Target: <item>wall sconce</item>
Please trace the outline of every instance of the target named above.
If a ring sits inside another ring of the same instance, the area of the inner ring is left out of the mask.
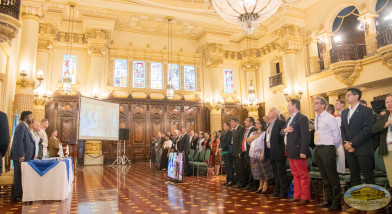
[[[296,88],[296,92],[297,94],[296,95],[292,97],[293,96],[289,96],[289,92],[292,91],[287,88],[284,89],[283,94],[285,97],[288,103],[291,99],[296,99],[301,100],[303,92],[302,88],[298,87]]]
[[[223,109],[224,107],[224,100],[220,98],[217,100],[217,104],[216,108],[219,109]]]
[[[45,103],[49,101],[51,98],[51,93],[44,92],[41,97],[40,93],[36,90],[34,92],[34,102],[33,100],[34,105],[45,105]]]
[[[20,73],[19,75],[21,78],[20,83],[19,81],[20,87],[24,88],[28,86],[32,86],[35,90],[36,89],[41,85],[43,80],[44,80],[44,74],[42,70],[40,70],[37,72],[37,76],[35,81],[33,82],[29,82],[31,81],[26,80],[27,72],[24,68]]]

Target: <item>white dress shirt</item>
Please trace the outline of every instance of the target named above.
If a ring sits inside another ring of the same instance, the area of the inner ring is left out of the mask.
[[[388,126],[387,137],[387,143],[388,151],[392,151],[392,125],[390,125]],[[390,115],[389,114],[388,121],[391,120],[392,120],[392,116]]]
[[[348,121],[348,125],[350,121],[350,119],[355,112],[358,107],[360,104],[359,102],[356,106],[353,107],[355,108],[351,108],[351,104],[349,107],[349,111],[347,119]]]
[[[297,114],[299,112],[297,112],[292,115],[291,116],[291,117],[287,125],[288,128],[291,124],[291,123]],[[287,144],[287,137],[288,133],[285,133],[284,140],[286,146]]]
[[[271,121],[268,126],[266,133],[266,142],[267,148],[270,148],[270,142],[271,134],[274,124],[277,119],[276,119],[272,121]]]
[[[338,123],[334,116],[328,113],[324,110],[321,114],[316,116],[315,125],[315,135],[319,134],[319,139],[317,142],[315,138],[315,145],[334,145],[337,149],[341,143],[341,135],[339,129]]]

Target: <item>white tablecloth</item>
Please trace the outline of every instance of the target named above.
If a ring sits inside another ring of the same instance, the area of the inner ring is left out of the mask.
[[[66,200],[72,190],[73,179],[74,177],[73,171],[72,160],[71,159],[67,159],[60,162],[41,177],[27,162],[22,162],[21,167],[22,175],[23,201],[53,200]],[[63,161],[69,161],[69,165],[70,167],[67,175],[66,163]]]

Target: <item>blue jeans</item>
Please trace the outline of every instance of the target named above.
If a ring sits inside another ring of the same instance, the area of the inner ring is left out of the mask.
[[[229,153],[228,153],[224,155],[223,156],[225,162],[226,168],[226,183],[230,183],[229,182],[233,183],[234,181],[234,175],[233,158],[233,154]]]

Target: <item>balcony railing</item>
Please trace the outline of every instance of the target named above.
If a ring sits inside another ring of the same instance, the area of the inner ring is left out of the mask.
[[[20,9],[21,0],[1,0],[0,9],[0,13],[8,15],[16,19],[19,19]]]
[[[392,24],[391,26],[387,26],[377,30],[377,42],[378,48],[379,48],[392,44]]]
[[[331,48],[330,52],[331,62],[332,63],[337,63],[335,62],[354,60],[363,59],[366,54],[366,48],[365,44],[347,44],[345,45],[341,45]]]
[[[282,77],[282,73],[279,73],[273,76],[269,77],[269,84],[270,88],[274,87],[275,86],[282,85],[283,83]]]

